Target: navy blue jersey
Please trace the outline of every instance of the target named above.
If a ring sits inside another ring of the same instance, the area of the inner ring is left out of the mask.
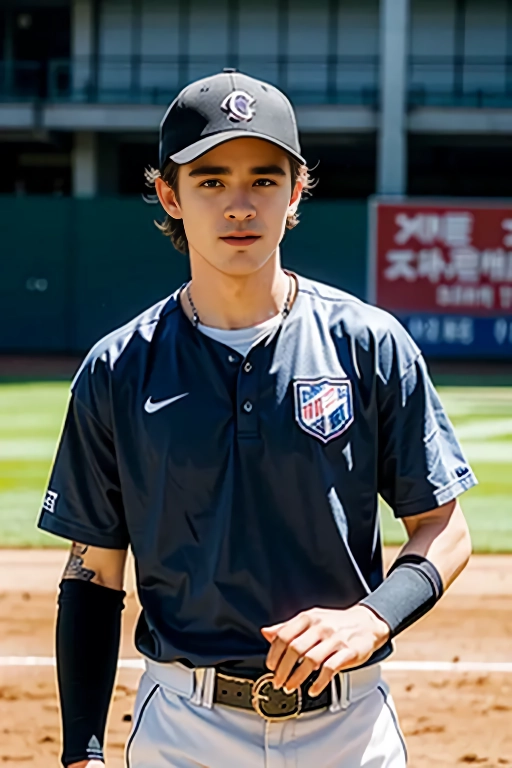
[[[99,342],[90,352],[72,385],[72,398],[38,526],[55,534],[93,546],[133,549],[142,612],[135,639],[141,653],[160,662],[182,658],[201,666],[233,660],[264,660],[269,647],[259,628],[283,621],[310,607],[348,608],[377,587],[383,578],[378,512],[379,492],[399,518],[420,514],[447,502],[476,483],[428,375],[423,358],[404,328],[389,314],[336,289],[299,277],[297,298],[287,319],[244,357],[195,330],[181,308],[177,292]],[[392,647],[388,643],[372,660],[385,657]]]

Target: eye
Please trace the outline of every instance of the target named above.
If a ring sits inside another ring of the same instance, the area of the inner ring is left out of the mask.
[[[215,188],[218,186],[222,186],[221,182],[219,180],[215,179],[211,179],[202,183],[200,186],[207,188]]]
[[[254,185],[257,186],[269,186],[276,185],[276,184],[273,180],[269,179],[259,179],[255,181]]]

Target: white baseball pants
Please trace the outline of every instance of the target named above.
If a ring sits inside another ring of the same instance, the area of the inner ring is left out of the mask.
[[[380,668],[376,666],[341,675],[341,699],[336,695],[331,707],[302,714],[295,718],[280,722],[264,720],[255,712],[212,703],[215,670],[192,670],[179,663],[163,664],[147,661],[146,670],[141,679],[135,705],[132,730],[126,749],[126,768],[404,768],[407,762],[406,749],[388,687],[381,677]]]

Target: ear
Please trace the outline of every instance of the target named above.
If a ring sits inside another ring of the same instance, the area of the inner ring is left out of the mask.
[[[289,206],[288,210],[289,214],[295,214],[301,199],[301,196],[304,185],[301,179],[298,179],[295,184]]]
[[[161,204],[165,211],[174,219],[181,219],[183,218],[180,206],[174,190],[159,176],[155,181],[155,189]]]

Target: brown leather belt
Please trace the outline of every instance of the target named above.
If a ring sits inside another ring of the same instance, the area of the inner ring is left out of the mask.
[[[287,694],[283,689],[275,690],[272,683],[273,673],[265,674],[255,680],[227,675],[218,671],[215,677],[214,702],[225,705],[239,708],[253,710],[263,718],[269,720],[284,720],[295,717],[304,712],[316,710],[327,707],[331,704],[331,688],[329,684],[318,697],[311,697],[306,692],[312,683],[311,679],[307,680],[300,689]]]

